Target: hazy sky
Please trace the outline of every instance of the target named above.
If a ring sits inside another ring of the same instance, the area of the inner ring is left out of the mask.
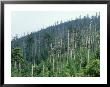
[[[75,19],[75,18],[80,16],[81,14],[81,17],[86,16],[88,14],[90,16],[96,15],[96,12],[77,12],[71,11],[65,12],[67,11],[63,12],[65,11],[40,11],[42,12],[38,11],[14,11],[13,13],[12,11],[11,17],[12,21],[11,19],[11,35],[12,37],[16,35],[17,34],[19,34],[21,37],[25,32],[25,34],[33,32],[33,31],[37,31],[44,27],[44,28],[50,26],[48,25],[52,25],[58,21],[60,22],[62,20],[63,22],[68,20],[71,19]]]

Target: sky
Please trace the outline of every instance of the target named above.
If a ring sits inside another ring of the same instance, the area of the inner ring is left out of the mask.
[[[79,17],[81,14],[81,17],[83,17],[87,15],[88,14],[90,16],[96,15],[96,12],[83,12],[67,11],[69,12],[63,11],[13,11],[11,14],[11,36],[12,38],[18,34],[20,37],[29,33],[37,31],[41,29],[41,28],[45,28],[49,26],[49,25],[53,25],[54,24],[58,21],[58,22],[62,21],[64,22],[71,19],[74,20],[74,19]]]

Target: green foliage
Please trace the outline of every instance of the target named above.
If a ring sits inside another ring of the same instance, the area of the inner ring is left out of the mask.
[[[99,60],[100,56],[100,51],[99,48],[96,52],[96,56],[95,54],[96,58],[98,58]]]
[[[11,55],[12,61],[14,61],[23,62],[23,58],[22,51],[20,48],[15,48],[13,49],[12,50]]]
[[[84,74],[87,76],[92,76],[99,77],[100,75],[100,60],[98,59],[94,59],[96,60],[91,60],[91,62],[87,65],[85,71],[84,69]]]
[[[21,64],[25,63],[24,62],[22,49],[21,51],[21,48],[14,48],[13,50],[12,48],[11,57],[12,58],[11,61],[13,67],[16,62],[16,66],[14,67],[18,67],[19,62]]]
[[[21,49],[22,48],[14,48],[13,50],[12,48],[11,56],[12,60],[11,58],[12,62],[11,64],[12,64],[11,72],[12,70],[12,76],[26,76],[26,73],[28,73],[28,76],[29,75],[28,71],[29,73],[29,67],[30,69],[29,65],[30,66],[24,59],[23,57],[23,53]]]
[[[14,77],[16,76],[17,78],[19,76],[19,72],[17,68],[12,67],[11,70],[11,76]]]
[[[84,74],[84,70],[86,69],[82,69],[78,72],[77,72],[75,76],[78,77],[85,77],[87,75]]]

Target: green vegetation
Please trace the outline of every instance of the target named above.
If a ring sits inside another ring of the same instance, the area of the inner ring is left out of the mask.
[[[12,77],[99,77],[100,75],[100,28],[100,16],[95,15],[97,16],[92,16],[91,18],[87,16],[88,17],[80,18],[75,20],[71,20],[63,23],[58,23],[57,21],[57,24],[50,26],[37,32],[33,32],[33,33],[27,35],[20,38],[15,37],[11,42],[12,45],[11,50],[11,73]]]

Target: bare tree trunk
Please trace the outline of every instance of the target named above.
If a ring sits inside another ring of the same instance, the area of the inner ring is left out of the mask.
[[[32,63],[31,75],[33,78],[33,65]]]
[[[68,49],[67,60],[67,64],[68,64],[69,52],[69,29],[68,32]]]
[[[43,63],[43,77],[44,75],[45,71],[44,73],[45,67]]]
[[[15,60],[14,68],[17,68],[17,64]]]
[[[62,38],[61,40],[61,48],[62,46]]]
[[[68,31],[68,56],[69,54],[69,29]]]
[[[81,53],[82,51],[80,46],[80,70],[82,66],[81,67],[82,63],[82,54]]]
[[[88,49],[88,65],[89,63],[90,58],[89,55],[90,49]]]
[[[72,56],[73,52],[72,54],[73,49],[71,49],[70,52],[70,57],[72,61]]]
[[[57,59],[57,75],[59,70],[59,64]]]
[[[19,62],[19,75],[21,75],[21,64]]]
[[[53,75],[54,73],[54,56],[53,58]]]
[[[26,46],[24,40],[23,41],[23,52],[25,60],[26,58],[25,46]]]
[[[36,44],[37,46],[36,42],[36,38],[34,34],[34,65],[36,62],[35,58],[36,60],[36,52],[37,54],[36,50],[37,48]]]
[[[88,63],[89,65],[90,55],[90,38],[87,39],[89,39],[88,42]]]
[[[87,62],[89,65],[90,57],[90,42],[91,38],[90,40],[90,35],[89,33],[88,40],[88,62]],[[90,23],[90,27],[89,32],[91,32],[91,21]]]
[[[19,62],[19,72],[21,69],[21,64]]]

